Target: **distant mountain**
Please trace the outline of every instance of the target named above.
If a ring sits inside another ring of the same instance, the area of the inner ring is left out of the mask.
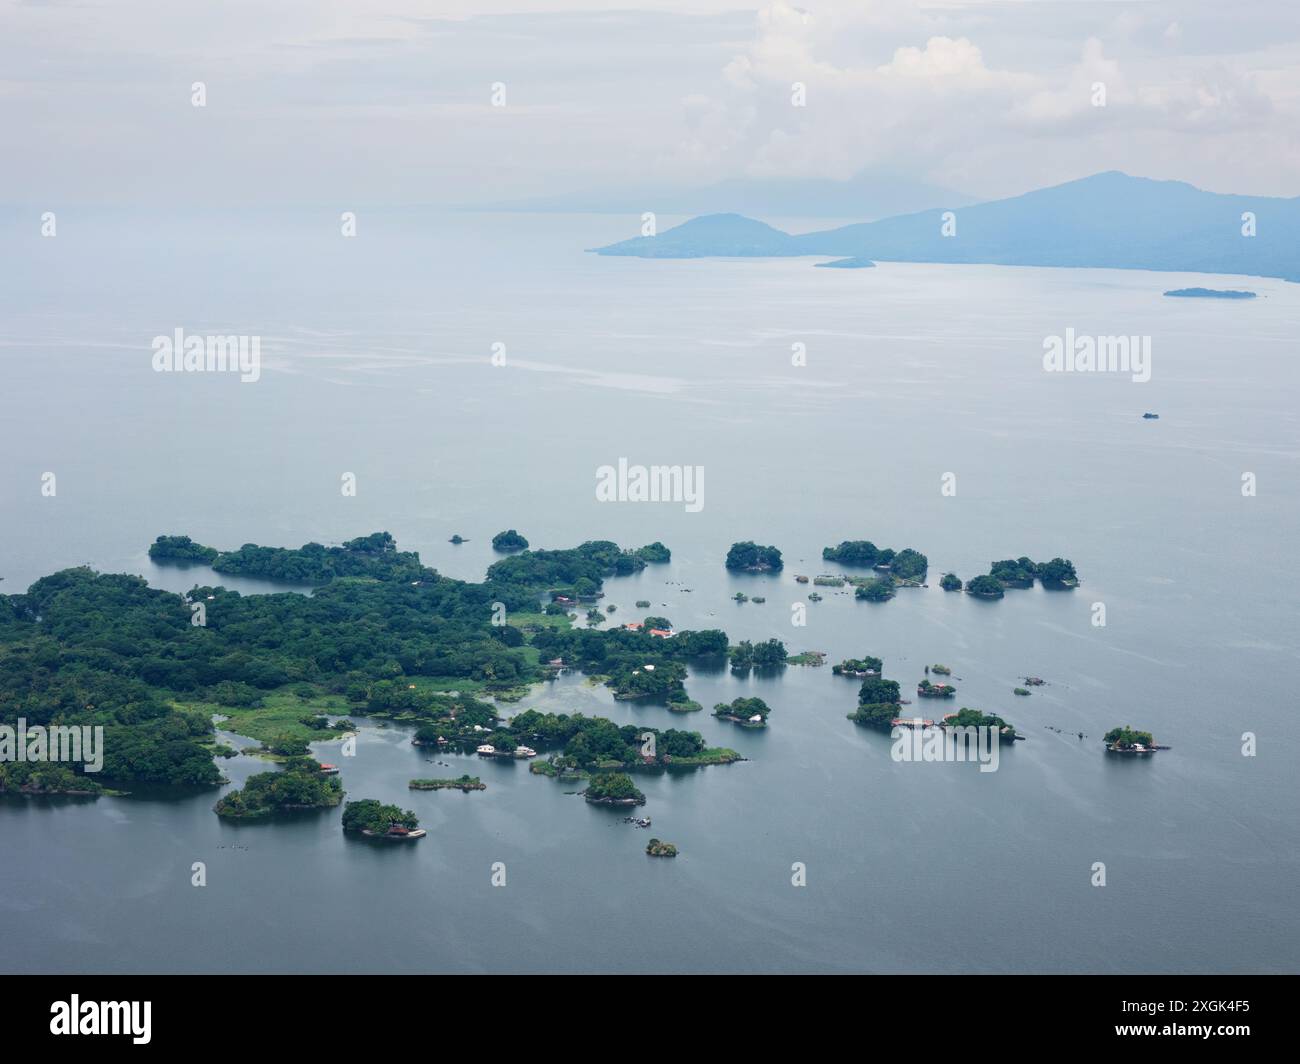
[[[955,208],[975,201],[970,197],[940,187],[887,174],[864,173],[844,181],[809,179],[733,179],[700,188],[649,187],[616,192],[570,193],[556,196],[475,206],[466,209],[532,212],[610,213],[640,214],[647,210],[666,215],[728,213],[768,216],[875,220],[930,207],[939,202]]]
[[[736,251],[734,242],[722,241],[715,250],[709,241],[710,226],[687,229],[710,219],[696,219],[653,238],[618,243],[596,251],[601,254],[667,257],[802,255],[836,256],[840,266],[867,265],[873,261],[890,261],[1142,269],[1177,272],[1227,273],[1277,277],[1300,282],[1300,199],[1213,194],[1182,182],[1150,180],[1111,171],[1018,196],[956,209],[955,235],[943,236],[943,207],[796,236],[766,227],[753,230],[748,250]],[[1254,213],[1257,236],[1243,236],[1243,213]],[[753,220],[731,218],[730,227]]]
[[[595,250],[598,254],[650,258],[691,258],[707,256],[763,257],[808,255],[797,238],[764,223],[736,214],[716,214],[692,219],[657,236],[635,238]]]

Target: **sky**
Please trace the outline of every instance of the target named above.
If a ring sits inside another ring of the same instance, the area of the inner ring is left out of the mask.
[[[595,190],[696,187],[736,178],[847,178],[862,172],[921,180],[979,198],[996,198],[1106,170],[1185,180],[1214,191],[1291,196],[1300,194],[1300,5],[1291,0],[1005,0],[1001,1],[815,0],[733,3],[726,0],[446,0],[255,0],[0,0],[0,203],[153,206],[184,204],[471,204]],[[193,106],[195,82],[204,83],[205,106]],[[493,105],[494,86],[504,86],[504,106]],[[1105,85],[1105,106],[1095,106],[1097,82]]]

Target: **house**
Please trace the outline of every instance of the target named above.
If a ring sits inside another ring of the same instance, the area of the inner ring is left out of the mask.
[[[477,753],[482,756],[494,756],[496,753],[495,747],[490,744],[484,744],[477,747]]]
[[[623,628],[630,631],[639,631],[644,627],[642,622],[633,621],[625,624]]]
[[[649,634],[654,637],[665,638],[675,635],[674,631],[670,629],[650,629]]]

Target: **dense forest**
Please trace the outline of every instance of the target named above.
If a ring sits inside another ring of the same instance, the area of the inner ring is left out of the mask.
[[[600,632],[530,625],[551,590],[585,580],[598,592],[605,576],[635,572],[669,555],[661,543],[630,552],[603,540],[568,550],[526,551],[494,563],[482,584],[450,579],[421,564],[417,554],[398,551],[391,535],[381,531],[335,547],[269,548],[248,543],[235,552],[216,552],[183,536],[161,536],[150,551],[156,558],[194,561],[211,556],[218,571],[317,583],[315,593],[245,594],[205,585],[181,595],[152,588],[140,577],[74,568],[37,580],[24,594],[0,595],[0,723],[104,725],[104,766],[96,781],[214,787],[221,779],[213,758],[213,712],[280,700],[293,702],[291,729],[300,742],[323,722],[312,702],[427,721],[458,737],[494,724],[495,714],[472,693],[516,690],[547,675],[540,661],[559,658],[607,679],[619,695],[684,700],[685,660],[728,651],[725,632],[684,632],[666,640],[622,629]],[[52,788],[53,776],[30,779],[28,769],[6,785]]]

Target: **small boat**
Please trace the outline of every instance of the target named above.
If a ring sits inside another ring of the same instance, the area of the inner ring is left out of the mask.
[[[338,775],[339,771],[338,767],[332,764],[321,763],[319,769],[320,773],[324,775]]]
[[[409,829],[401,825],[392,825],[384,832],[377,832],[367,829],[362,831],[363,835],[373,838],[402,841],[418,839],[424,837],[427,833],[426,829],[419,828]]]
[[[1143,419],[1153,420],[1158,419],[1160,415],[1156,413],[1150,412],[1145,412],[1142,416]]]

